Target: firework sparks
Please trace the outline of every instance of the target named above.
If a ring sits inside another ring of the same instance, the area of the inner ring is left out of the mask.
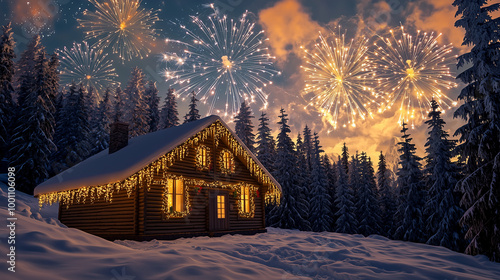
[[[375,44],[376,49],[373,53],[378,82],[376,88],[384,97],[385,101],[380,104],[379,112],[383,112],[389,109],[400,99],[399,109],[400,113],[399,122],[405,121],[414,127],[416,119],[424,119],[430,109],[431,100],[434,99],[439,103],[441,108],[451,109],[456,103],[442,92],[457,86],[448,66],[453,63],[454,56],[450,55],[452,48],[451,44],[439,46],[437,40],[440,35],[418,31],[415,37],[405,32],[403,26],[396,36],[392,30],[390,38],[381,38],[380,45]]]
[[[95,0],[89,0],[95,7],[97,11],[93,12],[85,10],[83,19],[78,19],[79,27],[85,30],[85,40],[95,39],[98,41],[92,46],[98,49],[111,47],[113,52],[119,55],[122,60],[130,60],[135,57],[146,58],[151,51],[150,47],[155,46],[156,34],[157,30],[152,27],[159,19],[157,15],[159,10],[145,10],[140,7],[141,0],[105,0],[105,2],[99,2]]]
[[[334,36],[329,40],[320,33],[319,40],[310,51],[302,46],[304,53],[305,65],[301,66],[307,75],[304,94],[312,93],[314,94],[306,108],[309,106],[317,108],[321,114],[336,130],[338,126],[346,127],[348,126],[355,127],[357,118],[365,119],[373,116],[370,107],[376,103],[375,94],[371,85],[374,79],[370,60],[367,53],[369,40],[365,38],[358,38],[346,42],[345,34]]]
[[[237,112],[243,99],[252,104],[260,100],[266,109],[268,96],[264,89],[267,85],[272,84],[272,77],[281,73],[272,68],[274,58],[268,53],[268,49],[262,46],[267,39],[263,38],[263,31],[255,31],[255,24],[250,21],[245,13],[238,21],[228,20],[226,16],[219,17],[215,14],[209,16],[206,22],[195,16],[191,16],[192,21],[196,26],[195,30],[181,25],[187,36],[188,41],[166,40],[167,44],[175,44],[180,46],[184,49],[178,53],[172,52],[164,54],[163,60],[167,65],[164,75],[166,79],[179,87],[177,95],[186,96],[194,90],[200,97],[200,101],[209,106],[207,115],[223,111],[224,116],[233,117]]]
[[[107,58],[107,54],[103,54],[102,50],[97,50],[90,48],[86,42],[82,44],[73,43],[73,47],[69,49],[65,47],[63,50],[59,50],[58,53],[61,57],[60,64],[61,72],[61,80],[63,84],[69,84],[74,80],[77,84],[81,83],[88,88],[91,87],[95,88],[97,91],[102,92],[105,87],[118,85],[116,79],[118,77],[112,65],[113,61]]]

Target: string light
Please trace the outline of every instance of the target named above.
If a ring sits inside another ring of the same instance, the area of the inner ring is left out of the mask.
[[[232,184],[218,181],[210,182],[204,180],[187,178],[173,174],[168,172],[168,168],[172,166],[176,162],[182,160],[188,156],[190,147],[196,147],[210,137],[214,139],[216,147],[220,144],[220,139],[223,139],[228,148],[227,151],[231,153],[234,161],[234,155],[239,157],[253,176],[257,179],[258,182],[267,188],[265,203],[273,201],[280,202],[281,192],[265,172],[255,161],[251,156],[238,142],[227,128],[218,120],[211,125],[198,133],[168,153],[124,180],[110,183],[98,186],[84,186],[76,189],[46,193],[38,196],[40,209],[43,205],[51,205],[58,202],[65,205],[68,209],[69,205],[90,202],[91,204],[100,199],[104,199],[107,202],[112,203],[112,199],[114,192],[119,193],[122,189],[126,190],[127,196],[130,198],[134,190],[142,186],[147,186],[148,192],[152,183],[162,185],[167,189],[167,182],[164,180],[153,180],[153,176],[162,172],[165,179],[182,179],[186,187],[186,197],[188,194],[188,185],[196,185],[237,190],[244,186],[251,186],[254,192],[259,187],[249,185],[244,183]],[[190,209],[189,199],[186,199],[186,212]]]

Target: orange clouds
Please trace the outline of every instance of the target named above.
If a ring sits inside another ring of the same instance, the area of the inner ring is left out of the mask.
[[[59,6],[55,1],[51,0],[32,0],[28,1],[16,0],[12,2],[11,7],[13,15],[12,18],[15,23],[23,25],[24,30],[32,34],[36,34],[43,30],[51,27],[53,22],[59,11]]]
[[[280,62],[287,59],[288,54],[295,52],[299,52],[298,47],[301,43],[313,40],[318,36],[318,31],[324,30],[317,22],[313,21],[308,13],[304,9],[298,0],[282,0],[272,7],[260,11],[259,16],[259,21],[266,31],[273,53]]]

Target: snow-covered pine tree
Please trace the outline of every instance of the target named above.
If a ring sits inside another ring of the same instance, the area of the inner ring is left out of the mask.
[[[453,191],[459,179],[460,175],[459,167],[452,161],[456,141],[448,139],[449,135],[444,129],[445,121],[441,118],[438,104],[435,100],[431,100],[431,110],[428,115],[429,119],[425,123],[429,125],[429,136],[425,145],[427,154],[425,158],[426,163],[424,171],[426,178],[428,197],[425,208],[427,232],[427,236],[431,236],[426,243],[433,245],[444,246],[456,251],[461,251],[464,247],[464,232],[459,224],[459,220],[464,212],[459,206],[459,195]]]
[[[357,191],[357,197],[355,205],[358,219],[358,228],[357,232],[366,236],[373,234],[380,234],[380,228],[379,202],[372,164],[365,153],[363,151],[359,157],[358,166],[360,177],[359,189]]]
[[[50,89],[50,93],[48,93],[51,98],[54,105],[55,105],[57,101],[56,100],[59,94],[59,84],[60,80],[58,68],[60,64],[58,56],[55,52],[54,54],[52,54],[48,63],[49,69],[49,77]]]
[[[343,144],[341,155],[341,162],[347,174],[349,173],[349,159],[348,146],[347,148],[345,141]]]
[[[277,152],[275,164],[274,176],[282,187],[282,197],[280,205],[272,210],[272,217],[275,222],[273,226],[282,228],[293,229],[298,229],[303,228],[304,223],[307,223],[307,219],[302,218],[306,216],[306,205],[301,204],[300,201],[295,198],[295,194],[301,192],[299,184],[298,186],[297,173],[298,173],[294,144],[289,135],[290,131],[287,116],[284,109],[280,109],[280,121],[278,122],[280,131],[277,138]]]
[[[304,221],[308,221],[303,223],[301,230],[305,231],[309,231],[312,229],[311,226],[310,214],[311,208],[310,201],[311,197],[311,193],[309,192],[311,183],[310,180],[310,174],[307,170],[306,156],[303,142],[300,133],[299,133],[297,137],[296,144],[296,149],[297,171],[297,181],[298,179],[297,185],[300,186],[300,192],[294,194],[296,200],[300,201],[301,204],[305,205],[305,209],[303,217]]]
[[[14,78],[14,63],[15,55],[14,51],[15,43],[13,38],[13,34],[11,26],[11,23],[1,27],[3,32],[0,38],[0,160],[7,156],[9,147],[11,132],[12,134],[11,127],[15,106],[12,96],[14,92],[13,80]]]
[[[190,101],[188,113],[185,115],[184,119],[184,123],[187,123],[195,121],[200,119],[201,117],[197,108],[197,102],[200,101],[196,98],[196,94],[195,91],[192,91],[192,95]]]
[[[457,147],[461,158],[465,163],[465,177],[457,184],[457,189],[463,193],[461,204],[466,210],[460,221],[467,229],[466,237],[470,242],[465,251],[469,254],[484,254],[494,261],[500,261],[500,110],[500,34],[499,30],[500,18],[492,18],[491,13],[500,9],[500,3],[489,4],[487,0],[455,0],[453,4],[458,10],[456,14],[459,18],[454,25],[465,29],[465,36],[462,45],[472,46],[471,51],[458,57],[458,68],[467,65],[466,69],[456,77],[466,84],[457,99],[465,101],[455,112],[454,116],[461,118],[467,122],[455,132],[461,142]]]
[[[340,157],[336,165],[337,170],[338,178],[336,182],[336,196],[335,205],[338,210],[335,214],[336,219],[335,226],[335,232],[352,234],[356,232],[357,221],[354,212],[355,212],[354,201],[354,196],[348,182],[348,179],[346,169]]]
[[[252,114],[252,110],[244,100],[241,104],[240,109],[238,113],[235,117],[235,132],[236,134],[250,150],[250,151],[255,152],[255,135],[253,132],[254,127],[252,123],[252,118],[255,118]]]
[[[158,130],[160,121],[159,103],[158,90],[156,86],[156,83],[152,81],[148,82],[148,86],[145,91],[145,98],[147,105],[148,103],[149,126],[149,132],[153,132]]]
[[[380,153],[378,166],[377,177],[377,182],[379,193],[380,200],[381,226],[381,234],[387,237],[392,237],[392,233],[394,228],[394,214],[396,213],[397,205],[396,198],[393,186],[391,181],[390,172],[387,168],[387,165],[385,157],[381,151]]]
[[[88,157],[91,152],[92,146],[89,142],[90,137],[89,106],[85,102],[90,102],[85,87],[81,84],[77,86],[73,83],[70,87],[65,99],[62,111],[61,122],[57,132],[62,134],[58,137],[59,141],[57,143],[58,150],[54,155],[55,162],[52,169],[57,173],[75,165]]]
[[[174,89],[170,88],[169,88],[167,92],[161,112],[161,122],[160,127],[163,129],[168,128],[179,125],[179,120],[177,107],[177,103],[175,98]]]
[[[271,129],[269,127],[269,120],[263,111],[259,120],[259,125],[257,131],[257,144],[256,151],[258,160],[261,162],[268,171],[272,172],[274,168],[275,144],[274,138],[271,133]]]
[[[22,107],[19,108],[19,117],[17,118],[12,139],[10,153],[11,158],[10,165],[16,167],[16,184],[21,191],[32,194],[35,186],[49,177],[49,156],[56,148],[52,141],[52,137],[54,132],[55,121],[53,115],[55,110],[51,98],[48,94],[51,90],[50,77],[48,62],[45,51],[41,47],[37,52],[36,58],[34,62],[34,68],[30,70],[32,74],[22,74],[20,81],[25,86],[29,84],[23,79],[29,77],[34,77],[30,84],[31,88],[24,87]]]
[[[321,154],[323,151],[321,148],[318,135],[314,132],[313,141],[312,168],[310,178],[311,187],[310,214],[310,218],[312,230],[317,232],[330,231],[333,219],[331,210],[332,204],[331,198],[328,191],[328,180],[325,171],[321,162]]]
[[[355,200],[356,201],[358,201],[359,197],[358,196],[358,192],[361,186],[361,168],[360,164],[358,151],[357,150],[355,156],[351,156],[351,161],[349,165],[349,169],[348,175],[350,188],[352,189]],[[358,219],[360,217],[357,215],[363,215],[363,213],[360,213],[357,208],[355,208],[356,210],[354,214],[355,214]],[[356,204],[355,207],[357,206]]]
[[[124,121],[130,125],[129,136],[131,138],[148,133],[150,120],[148,112],[149,112],[149,106],[145,97],[145,76],[143,72],[140,68],[136,67],[132,71],[132,72],[126,88],[124,91],[126,98],[124,105],[125,105],[124,116]]]
[[[314,154],[313,156],[313,142],[312,133],[308,126],[306,125],[303,131],[303,135],[304,151],[306,158],[306,162],[307,172],[311,173],[312,167]]]
[[[113,122],[116,121],[124,121],[124,116],[125,104],[126,96],[125,98],[124,93],[121,89],[119,85],[115,90],[113,108],[113,113],[111,121]]]
[[[95,154],[109,147],[109,139],[110,125],[112,118],[112,109],[111,90],[108,86],[105,91],[102,99],[99,105],[94,122],[91,129],[93,137],[91,137],[94,141],[92,148],[91,155]]]
[[[335,227],[335,218],[334,214],[338,211],[335,205],[336,197],[336,193],[337,169],[335,163],[331,163],[329,158],[328,155],[324,154],[321,161],[327,177],[328,185],[327,189],[330,196],[331,205],[332,221],[331,230],[333,231]]]
[[[403,141],[398,143],[400,155],[400,165],[397,173],[398,179],[397,178],[399,203],[398,209],[396,214],[398,226],[395,232],[395,238],[406,241],[419,242],[426,242],[424,218],[424,210],[426,195],[425,185],[423,182],[423,175],[420,166],[420,158],[415,153],[416,149],[414,144],[411,143],[412,138],[406,132],[408,129],[403,121],[402,125]]]
[[[26,50],[22,54],[19,60],[16,65],[16,75],[18,87],[17,92],[17,103],[19,108],[18,113],[21,114],[22,112],[22,108],[26,107],[24,104],[26,98],[31,94],[34,87],[35,75],[36,74],[34,70],[35,66],[35,62],[39,56],[40,52],[44,51],[44,48],[41,43],[39,35],[35,35],[28,44]]]

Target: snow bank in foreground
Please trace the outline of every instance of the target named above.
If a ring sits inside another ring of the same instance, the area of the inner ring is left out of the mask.
[[[391,240],[378,236],[366,237],[333,233],[315,233],[269,228],[267,233],[250,236],[225,236],[218,238],[201,237],[168,241],[156,241],[145,242],[123,241],[110,242],[75,229],[63,227],[57,220],[57,210],[54,206],[39,212],[36,200],[30,196],[17,192],[18,212],[16,235],[16,273],[7,272],[6,259],[7,244],[5,227],[1,227],[1,241],[0,246],[3,258],[0,279],[112,279],[116,280],[135,279],[305,279],[318,279],[497,279],[500,274],[500,264],[490,262],[483,256],[474,257],[453,252],[444,248]],[[0,219],[6,222],[6,188],[2,185],[0,193]]]

